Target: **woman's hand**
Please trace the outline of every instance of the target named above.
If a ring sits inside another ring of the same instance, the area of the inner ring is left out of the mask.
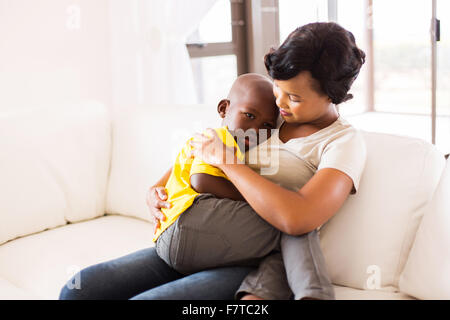
[[[160,209],[163,208],[170,208],[170,203],[163,200],[167,200],[167,194],[163,186],[153,186],[148,190],[146,198],[146,202],[149,208],[152,222],[153,220],[154,226],[153,233],[155,234],[160,225],[160,221],[165,221],[166,217],[165,216]]]
[[[235,154],[235,148],[231,147],[227,147],[222,141],[217,134],[215,130],[209,128],[205,131],[212,137],[209,137],[204,134],[196,134],[193,140],[189,141],[193,149],[191,153],[191,157],[199,157],[205,162],[211,165],[215,166],[219,168],[226,164],[233,164],[240,163],[237,158]]]

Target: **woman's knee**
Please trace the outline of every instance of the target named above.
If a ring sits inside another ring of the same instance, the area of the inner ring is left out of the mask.
[[[81,277],[81,272],[79,272],[73,276],[66,283],[62,288],[59,295],[59,300],[83,300],[80,281]]]
[[[80,271],[70,278],[62,288],[60,291],[59,300],[83,300],[102,299],[101,288],[104,288],[104,283],[109,278],[107,270],[110,269],[103,262],[86,268]]]

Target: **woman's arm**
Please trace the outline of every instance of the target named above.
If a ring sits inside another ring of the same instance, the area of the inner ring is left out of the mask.
[[[190,144],[194,147],[193,155],[201,157],[204,161],[220,168],[227,176],[256,212],[265,220],[280,230],[291,235],[299,235],[312,231],[330,219],[341,207],[349,195],[353,185],[352,179],[344,173],[336,169],[329,168],[321,169],[297,192],[288,190],[259,175],[244,164],[227,164],[226,159],[233,158],[234,150],[230,148],[223,152],[223,144],[217,136],[214,131],[210,131],[212,139],[200,134]]]
[[[153,187],[160,187],[160,186],[164,187],[166,184],[169,178],[172,171],[173,167],[169,167],[171,168],[153,185]]]
[[[264,178],[245,165],[224,164],[219,166],[221,168],[252,207],[261,217],[280,230],[291,235],[300,235],[312,231],[330,219],[341,207],[349,195],[353,185],[352,179],[339,170],[330,168],[321,169],[297,192],[288,190]]]
[[[167,194],[165,190],[165,186],[169,178],[172,171],[172,166],[153,186],[149,188],[146,197],[146,202],[149,208],[151,219],[154,224],[154,232],[155,234],[157,229],[160,225],[160,220],[164,221],[165,217],[160,209],[164,207],[169,208],[171,203],[163,201],[167,199]]]

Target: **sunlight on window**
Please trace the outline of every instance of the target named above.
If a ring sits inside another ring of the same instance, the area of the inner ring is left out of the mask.
[[[205,43],[228,42],[232,42],[231,16],[230,0],[218,0],[208,13],[202,20],[197,30],[188,37],[187,43]]]
[[[365,5],[364,1],[358,0],[346,0],[344,1],[338,1],[337,10],[338,8],[337,17],[337,22],[343,27],[353,33],[357,46],[364,51],[367,52],[366,46],[364,40],[365,21],[364,16],[366,13]],[[366,99],[365,94],[366,90],[367,64],[363,65],[357,78],[352,85],[349,92],[354,95],[352,99],[340,105],[340,114],[345,115],[343,116],[361,113],[366,111]]]
[[[437,18],[440,20],[441,34],[440,40],[437,44],[437,105],[436,110],[437,114],[436,127],[436,144],[444,153],[450,153],[450,2],[447,0],[439,0],[437,3]]]
[[[437,18],[440,20],[441,34],[440,40],[437,44],[437,85],[437,114],[450,116],[450,1],[446,0],[440,0],[437,4]],[[450,127],[448,134],[450,137]]]
[[[279,0],[279,7],[280,39],[282,41],[295,29],[300,26],[313,22],[324,22],[328,21],[328,0],[316,0],[312,1],[308,0],[295,1],[289,0]],[[364,50],[363,42],[364,24],[364,1],[358,0],[346,0],[344,1],[339,1],[337,6],[338,10],[337,16],[339,24],[354,34],[358,46]],[[350,92],[354,97],[350,100],[340,105],[340,113],[344,115],[348,115],[360,113],[365,111],[365,98],[364,94],[365,84],[365,75],[363,66],[360,74],[352,86]]]
[[[308,23],[320,21],[328,21],[328,11],[327,0],[295,0],[297,1],[289,0],[279,0],[279,18],[280,36],[280,40],[282,43],[290,33],[298,27]]]
[[[222,56],[218,56],[199,58],[192,58],[191,61],[193,67],[197,92],[200,103],[217,104],[222,99],[226,98],[229,90],[233,82],[237,76],[237,64],[235,55],[226,55]]]
[[[405,2],[385,0],[378,0],[373,2],[374,58],[375,80],[375,111],[428,114],[431,112],[431,50],[430,37],[431,3],[427,0],[409,0],[406,13]],[[404,12],[406,14],[398,14]]]

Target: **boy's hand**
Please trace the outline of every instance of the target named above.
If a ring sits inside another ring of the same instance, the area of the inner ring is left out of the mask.
[[[170,208],[170,203],[163,200],[167,200],[167,194],[163,186],[153,186],[148,190],[146,200],[147,205],[148,205],[151,217],[154,223],[154,227],[153,231],[154,235],[160,226],[160,221],[165,221],[166,218],[160,209],[163,208]]]

